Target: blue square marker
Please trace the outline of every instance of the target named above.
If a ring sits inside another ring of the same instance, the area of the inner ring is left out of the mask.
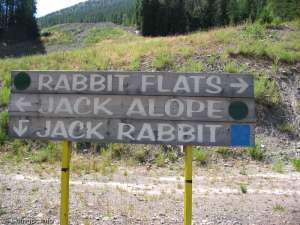
[[[231,125],[231,145],[234,146],[250,146],[251,144],[251,129],[250,125],[245,125],[233,124],[235,125]]]

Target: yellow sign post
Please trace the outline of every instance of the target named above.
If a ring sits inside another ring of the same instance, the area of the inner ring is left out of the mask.
[[[62,145],[63,146],[62,153],[62,159],[61,178],[61,199],[60,218],[60,225],[68,225],[69,223],[69,180],[70,168],[71,148],[71,142],[69,141],[64,141]]]
[[[192,157],[192,145],[186,145],[184,146],[185,158],[185,183],[184,202],[184,225],[191,225],[192,223]]]

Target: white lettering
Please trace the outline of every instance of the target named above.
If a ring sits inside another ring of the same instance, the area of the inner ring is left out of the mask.
[[[195,134],[194,136],[195,130],[195,129],[192,125],[184,124],[178,124],[178,141],[183,142],[190,142],[195,140]]]
[[[191,77],[194,81],[193,80],[194,86],[194,91],[195,93],[199,93],[200,91],[200,85],[201,81],[199,80],[206,78],[202,76],[190,76],[190,79]]]
[[[74,139],[79,139],[84,137],[85,135],[82,131],[84,127],[84,124],[82,122],[78,121],[75,121],[71,123],[68,130],[70,131],[68,132],[70,137]],[[74,134],[76,133],[80,133],[78,135]],[[80,134],[81,133],[83,134]]]
[[[216,132],[217,128],[221,128],[223,126],[221,125],[206,125],[205,127],[209,128],[210,130],[210,141],[211,143],[215,143],[216,141]]]
[[[54,90],[58,91],[57,90],[61,89],[66,91],[70,91],[71,89],[69,84],[68,79],[66,75],[62,74],[63,75],[60,75],[56,85],[54,89]]]
[[[143,139],[147,139],[151,141],[155,141],[155,136],[151,126],[152,125],[148,123],[144,123],[140,131],[138,137],[137,135],[137,140],[139,141]]]
[[[197,125],[197,132],[198,130],[197,134],[198,132],[197,137],[197,141],[201,143],[203,142],[203,125]]]
[[[169,89],[164,89],[163,84],[163,76],[159,75],[158,78],[158,92],[163,92],[161,93],[167,92],[171,92],[171,90]]]
[[[205,104],[203,102],[195,100],[189,99],[186,100],[187,106],[187,117],[193,117],[193,113],[197,113],[197,112],[199,113],[204,111],[205,109]],[[196,106],[196,103],[198,106],[195,110],[194,106]]]
[[[144,107],[142,102],[141,99],[137,98],[134,98],[134,99],[131,104],[127,112],[127,116],[131,116],[135,114],[137,114],[143,116],[147,116],[147,114]]]
[[[155,110],[156,106],[155,108],[155,100],[153,99],[149,99],[149,116],[156,117],[161,117],[164,115],[161,113],[156,113]]]
[[[207,115],[208,113],[208,117],[213,118],[222,118],[222,114],[217,115],[217,113],[221,113],[223,111],[219,109],[216,109],[216,105],[218,104],[222,104],[222,102],[220,101],[216,101],[208,100],[207,104],[208,104],[207,106],[208,110]]]
[[[165,112],[168,116],[173,117],[178,117],[183,114],[184,110],[184,104],[179,100],[175,99],[171,99],[167,101],[165,105]],[[177,113],[175,112],[177,109]]]
[[[142,92],[146,92],[147,91],[147,87],[151,85],[152,86],[156,83],[153,81],[151,82],[147,79],[154,78],[156,77],[152,75],[143,75],[142,78],[142,86],[141,88]]]
[[[160,141],[164,141],[166,142],[175,140],[176,137],[175,136],[174,131],[175,133],[175,129],[172,125],[164,123],[161,123],[157,125],[158,127],[158,136],[157,140]]]
[[[127,75],[115,75],[116,78],[118,78],[118,91],[123,92],[124,90],[124,82],[125,78],[129,78],[131,76]]]
[[[48,137],[50,136],[51,126],[51,121],[49,121],[47,120],[45,124],[44,133],[43,135],[41,132],[41,131],[36,132],[36,135],[39,137],[43,138]]]
[[[96,74],[91,74],[90,77],[90,90],[93,91],[101,91],[105,90],[105,83],[104,85],[105,80],[104,76]]]
[[[221,82],[221,78],[217,76],[213,76],[213,75],[207,78],[207,85],[211,87],[213,89],[206,89],[206,92],[214,94],[217,94],[222,92]]]
[[[48,90],[53,90],[53,88],[49,85],[51,84],[53,80],[51,76],[50,75],[42,74],[39,76],[38,77],[38,90],[41,90],[39,91],[47,89]]]
[[[99,98],[95,98],[94,101],[94,114],[96,115],[102,112],[99,111],[101,111],[105,113],[110,116],[113,115],[113,112],[106,108],[107,107],[106,105],[111,102],[112,99],[110,98],[108,98],[104,101],[102,102],[101,103]]]
[[[94,136],[99,139],[101,140],[105,138],[97,131],[103,124],[102,122],[95,124],[97,125],[93,127],[92,124],[92,122],[87,122],[87,139],[90,139],[94,137]]]
[[[129,140],[134,140],[136,139],[132,136],[131,132],[132,134],[135,130],[135,127],[132,125],[131,124],[119,123],[118,126],[118,133],[117,138],[118,140],[122,140],[126,138],[131,139]],[[128,128],[129,128],[126,132],[125,130],[126,126]]]
[[[72,89],[75,91],[83,91],[87,89],[88,88],[87,81],[87,77],[81,74],[75,74],[73,75],[72,84]]]
[[[173,90],[175,92],[183,91],[187,93],[190,93],[191,91],[187,81],[187,78],[184,76],[179,76]]]
[[[63,121],[57,121],[53,129],[51,136],[53,138],[58,138],[56,137],[61,136],[63,138],[68,138],[67,130],[66,129],[64,125]]]
[[[89,98],[85,97],[78,97],[80,98],[76,99],[74,106],[74,112],[77,114],[81,115],[85,115],[91,113],[91,110],[83,112],[84,111],[80,112],[79,107],[82,103],[81,109],[89,109],[88,105],[89,107],[91,104],[91,102]],[[85,105],[84,103],[85,101]]]
[[[55,114],[62,113],[67,113],[72,115],[73,113],[71,104],[67,98],[61,98],[59,101],[58,105],[55,110],[54,112]]]

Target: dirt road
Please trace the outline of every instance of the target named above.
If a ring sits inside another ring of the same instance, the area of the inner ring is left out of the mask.
[[[204,168],[194,167],[193,192],[193,225],[213,225],[217,224],[230,225],[255,225],[279,225],[283,224],[296,225],[300,224],[300,173],[293,172],[291,168],[287,168],[283,173],[273,173],[269,167],[254,163],[242,167],[234,165],[215,165]],[[72,173],[71,180],[70,219],[72,224],[128,225],[133,224],[138,225],[165,224],[170,225],[183,224],[183,179],[180,168],[147,168],[143,167],[127,168],[120,167],[114,175],[104,177],[96,173],[81,175]],[[9,165],[0,169],[0,224],[6,225],[13,224],[59,224],[59,170],[59,165],[52,168],[32,168],[27,164],[16,169],[12,169]]]

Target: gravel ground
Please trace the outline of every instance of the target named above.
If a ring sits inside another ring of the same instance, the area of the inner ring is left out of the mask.
[[[193,194],[193,224],[205,225],[211,224],[246,225],[279,225],[283,224],[296,225],[300,224],[300,207],[299,203],[300,189],[300,173],[293,172],[288,166],[283,173],[272,173],[269,167],[258,164],[251,163],[244,166],[236,165],[230,166],[216,165],[205,168],[194,167]],[[104,177],[97,173],[82,175],[72,174],[71,179],[70,212],[70,224],[137,225],[165,224],[170,225],[183,224],[183,177],[177,176],[181,172],[167,168],[155,168],[149,169],[143,167],[127,168],[120,167],[118,172],[108,177]],[[60,195],[59,166],[49,169],[43,165],[43,172],[29,165],[20,166],[18,170],[10,166],[6,166],[0,170],[0,224],[6,225],[15,224],[58,224],[59,215]],[[246,187],[246,193],[241,192],[241,183]]]

